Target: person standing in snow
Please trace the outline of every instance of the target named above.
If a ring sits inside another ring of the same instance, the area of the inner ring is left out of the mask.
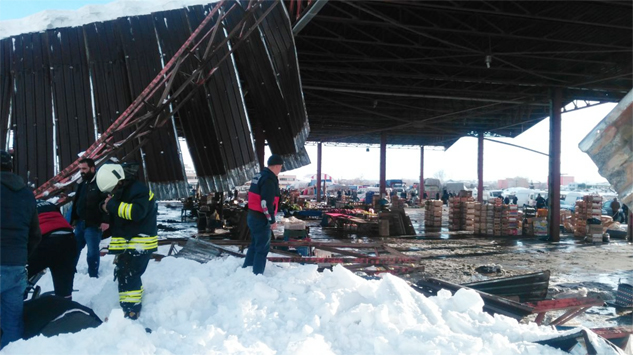
[[[132,164],[124,166],[117,164],[105,164],[97,171],[96,182],[101,191],[110,194],[100,206],[109,216],[112,236],[108,253],[116,255],[115,279],[118,279],[119,300],[125,317],[135,320],[139,317],[142,306],[142,296],[144,291],[141,278],[147,267],[152,253],[157,250],[157,207],[154,195],[148,187],[135,178],[138,166]]]
[[[96,169],[94,160],[87,158],[79,161],[79,170],[81,175],[82,181],[79,185],[74,198],[70,224],[75,225],[75,233],[77,253],[75,263],[76,267],[82,249],[87,245],[87,255],[88,273],[91,278],[98,278],[98,274],[100,258],[100,251],[99,247],[102,236],[102,213],[99,208],[99,203],[103,201],[107,196],[98,189],[95,178],[95,173]]]
[[[12,342],[22,338],[24,326],[23,315],[23,299],[27,284],[27,275],[26,266],[28,258],[42,239],[39,225],[35,198],[32,192],[25,184],[21,177],[12,173],[13,169],[12,155],[5,151],[0,151],[0,180],[1,184],[0,197],[1,224],[0,231],[0,326],[2,333],[0,349]]]
[[[276,228],[276,224],[275,215],[279,204],[280,194],[278,176],[282,169],[283,161],[280,155],[272,154],[267,163],[268,167],[254,177],[248,195],[248,208],[247,223],[251,233],[251,242],[248,248],[243,267],[244,268],[252,266],[254,274],[263,274],[266,264],[266,258],[270,248],[271,234],[271,230]]]
[[[45,269],[49,268],[52,275],[55,295],[71,299],[72,295],[76,261],[77,247],[75,238],[72,227],[66,220],[61,213],[58,206],[47,201],[41,200],[37,200],[37,209],[42,238],[41,242],[29,258],[28,267],[27,265],[29,279]]]

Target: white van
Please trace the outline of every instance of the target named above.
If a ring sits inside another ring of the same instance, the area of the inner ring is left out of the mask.
[[[537,198],[539,194],[545,199],[549,198],[548,197],[548,193],[547,191],[537,190],[530,190],[530,194],[528,196],[528,202],[525,204],[532,207],[536,207],[536,198]]]
[[[572,192],[562,191],[561,190],[560,195],[561,204],[564,203],[565,205],[572,206],[572,211],[575,206],[576,201],[582,199],[584,195],[589,194],[584,192],[578,192],[574,191]]]
[[[484,190],[483,193],[483,201],[487,202],[491,199],[498,197],[502,194],[502,190]],[[476,199],[478,196],[478,189],[476,188],[471,190],[474,198]]]
[[[517,198],[517,205],[520,206],[525,206],[529,204],[530,200],[530,195],[532,194],[533,190],[527,189],[521,189],[519,190],[517,189],[508,194],[508,196],[516,196]]]

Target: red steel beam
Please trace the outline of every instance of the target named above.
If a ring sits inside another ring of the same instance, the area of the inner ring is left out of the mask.
[[[563,105],[563,94],[561,88],[555,88],[552,93],[550,111],[550,134],[549,157],[549,177],[548,182],[549,186],[548,193],[548,218],[549,240],[553,242],[560,242],[560,166],[561,144],[561,112]]]
[[[345,263],[366,264],[373,265],[390,264],[413,263],[418,263],[420,259],[413,257],[377,257],[355,258],[347,258],[333,257],[329,258],[301,257],[268,257],[267,260],[274,262],[286,262],[309,263]]]
[[[423,204],[425,190],[424,183],[424,146],[420,146],[420,176],[419,195],[420,206],[424,205]]]
[[[244,26],[247,20],[255,14],[263,0],[251,0],[240,23],[242,26],[237,26],[218,44],[211,46],[218,29],[222,24],[223,19],[234,9],[238,6],[237,2],[220,13],[220,8],[226,4],[227,0],[220,0],[173,57],[135,100],[100,137],[86,150],[84,154],[54,177],[36,189],[35,194],[37,198],[49,197],[58,193],[71,183],[79,179],[78,166],[80,159],[91,158],[99,163],[114,155],[127,143],[141,136],[142,138],[135,150],[139,148],[149,140],[149,133],[156,127],[160,126],[186,102],[192,97],[196,89],[206,82],[217,70],[218,66],[232,54],[235,50],[257,27],[270,11],[278,4],[279,0],[258,18],[248,30],[244,32]],[[190,79],[169,95],[169,99],[164,99],[172,89],[173,77],[178,74],[181,63],[190,56],[195,54],[195,49],[207,43],[205,55],[199,62],[198,68],[193,72]],[[231,39],[237,40],[226,54],[214,63],[213,67],[205,74],[205,68],[211,61],[218,49],[223,47]],[[113,135],[120,130],[131,125],[137,125],[135,131],[122,141],[116,142]],[[205,32],[204,29],[218,13],[219,17],[213,26]],[[178,98],[181,103],[172,111],[167,113],[173,101]],[[183,90],[193,85],[193,89],[186,97],[181,97]],[[143,108],[147,109],[148,113],[139,115]],[[157,96],[161,89],[163,94]]]
[[[484,132],[480,131],[478,134],[478,165],[477,170],[478,178],[478,197],[477,199],[479,203],[483,202],[483,182],[484,184],[483,175],[484,143]]]
[[[380,192],[382,198],[386,195],[386,150],[387,138],[385,132],[381,132],[380,155]]]
[[[316,196],[317,202],[321,202],[321,191],[322,185],[321,187],[322,181],[321,177],[322,171],[322,144],[320,141],[317,145],[317,173],[316,192]]]

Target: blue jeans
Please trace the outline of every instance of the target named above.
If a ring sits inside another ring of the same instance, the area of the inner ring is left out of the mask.
[[[75,238],[77,242],[77,254],[75,262],[76,266],[82,249],[87,245],[87,260],[89,276],[97,278],[98,274],[100,258],[99,245],[101,240],[102,232],[99,227],[85,227],[85,221],[81,220],[77,222],[75,229]]]
[[[251,242],[247,251],[243,267],[253,266],[253,274],[263,274],[266,264],[266,258],[270,249],[271,235],[271,226],[267,219],[256,216],[251,212],[249,210],[247,217],[247,223],[251,233]]]
[[[27,282],[27,272],[25,266],[6,266],[2,265],[0,268],[0,285],[1,291],[0,314],[0,327],[2,330],[2,338],[0,348],[2,348],[11,342],[22,338],[24,325],[23,320],[23,312],[24,294]]]

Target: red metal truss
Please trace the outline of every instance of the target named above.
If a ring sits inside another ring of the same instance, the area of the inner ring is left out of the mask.
[[[259,25],[280,0],[274,0],[274,4],[256,18],[256,13],[262,3],[270,0],[250,0],[239,23],[228,33],[225,39],[218,43],[213,43],[217,33],[223,26],[224,19],[241,4],[236,1],[220,0],[173,57],[135,100],[100,137],[87,149],[83,155],[41,186],[35,192],[36,198],[51,197],[57,195],[67,186],[79,178],[78,169],[79,161],[84,158],[90,158],[99,163],[114,155],[125,145],[133,140],[137,141],[137,147],[126,155],[123,160],[128,158],[149,141],[151,134],[155,128],[160,127],[192,97],[194,92],[210,79],[220,66]],[[189,79],[177,88],[173,87],[173,81],[180,72],[182,63],[188,59],[193,60],[198,64],[192,73],[186,73]],[[133,132],[122,140],[116,142],[114,134],[126,128],[134,128]],[[224,56],[217,58],[213,56],[230,41],[231,46]],[[246,24],[253,17],[255,22],[248,28]],[[219,16],[214,24],[208,27],[215,16]],[[185,88],[189,90],[185,95]]]
[[[420,258],[411,257],[377,256],[379,257],[352,258],[332,257],[325,257],[321,258],[315,257],[268,257],[267,260],[274,262],[286,262],[309,263],[349,263],[373,265],[410,263],[418,263]]]

